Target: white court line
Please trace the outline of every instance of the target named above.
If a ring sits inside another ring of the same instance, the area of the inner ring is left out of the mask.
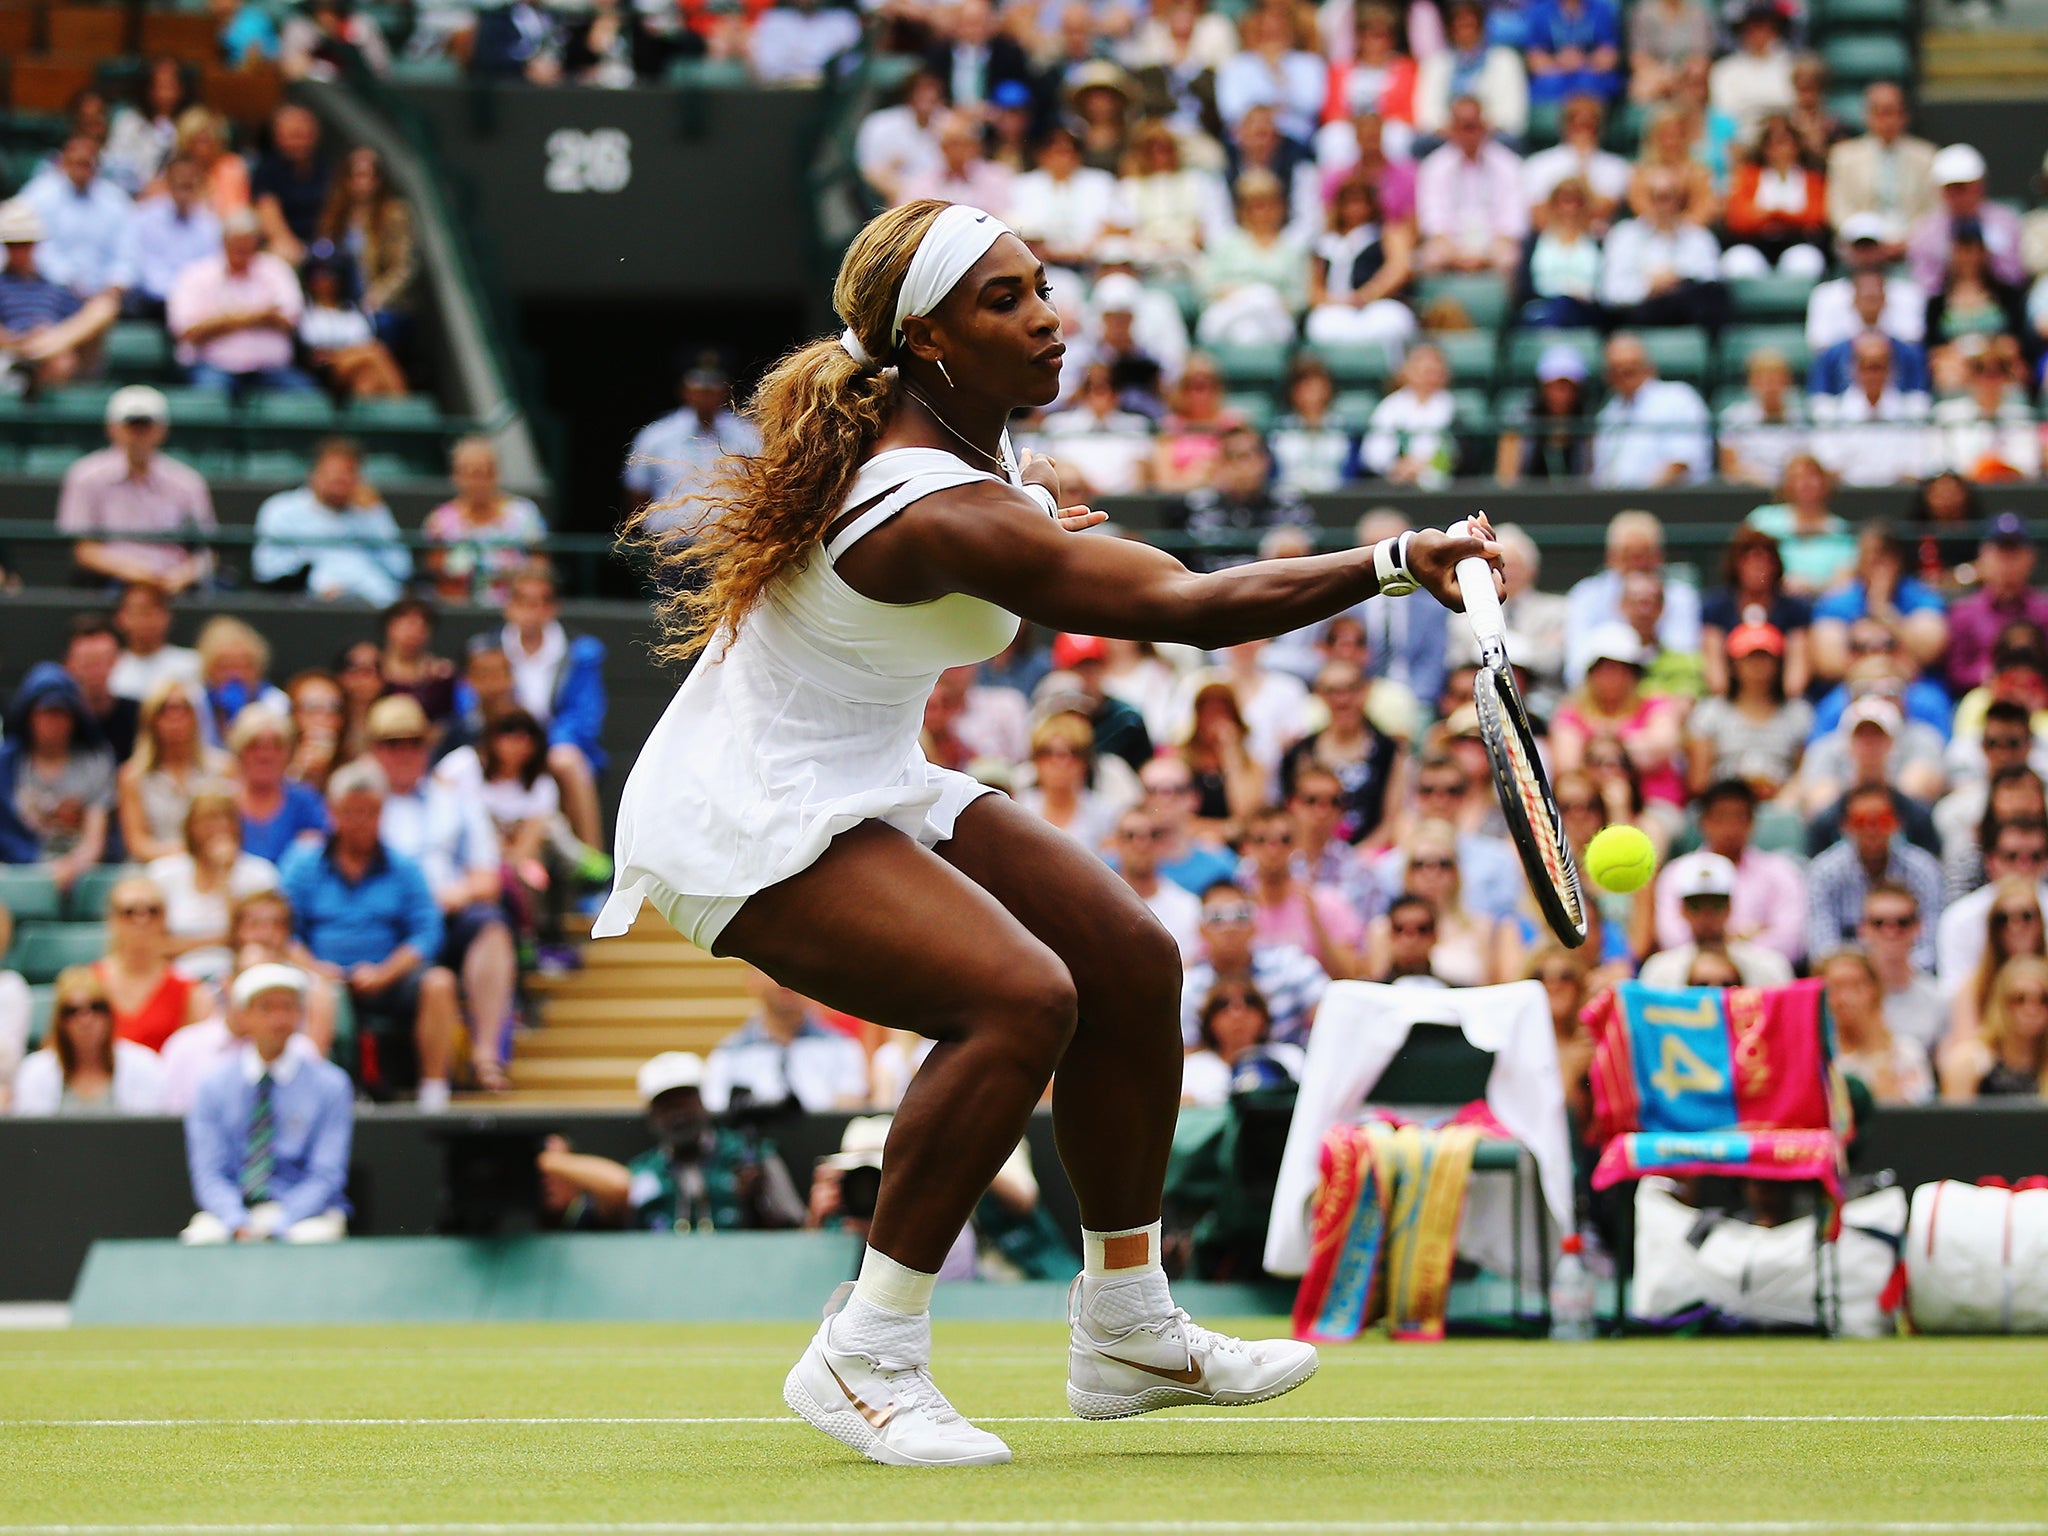
[[[891,1520],[885,1523],[840,1521],[558,1522],[429,1522],[38,1524],[0,1525],[0,1536],[296,1536],[300,1533],[336,1532],[351,1536],[555,1536],[588,1531],[609,1536],[777,1536],[777,1532],[824,1536],[878,1536],[882,1533],[933,1533],[943,1536],[1054,1536],[1058,1533],[1159,1533],[1163,1536],[1238,1536],[1242,1533],[1329,1533],[1333,1536],[1389,1536],[1409,1532],[1445,1536],[1605,1536],[1648,1531],[1666,1536],[1810,1536],[1831,1532],[1868,1532],[1894,1536],[1941,1536],[1945,1533],[2028,1536],[2048,1531],[2048,1521],[1761,1520],[1742,1521],[1420,1520],[1118,1521]]]
[[[1148,1416],[1112,1421],[1117,1427],[1301,1425],[1427,1425],[1776,1424],[1849,1425],[1939,1423],[1994,1424],[2032,1424],[2048,1422],[2048,1413],[1741,1414],[1353,1415],[1208,1414],[1199,1412],[1170,1418]],[[54,1418],[0,1418],[0,1428],[124,1428],[273,1427],[288,1428],[614,1426],[757,1426],[806,1427],[799,1418],[787,1414],[762,1416],[550,1416]],[[1077,1425],[1086,1422],[1069,1415],[977,1416],[978,1424]]]

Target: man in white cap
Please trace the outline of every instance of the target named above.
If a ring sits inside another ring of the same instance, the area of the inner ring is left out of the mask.
[[[703,1104],[706,1062],[694,1052],[668,1051],[647,1060],[637,1074],[637,1091],[658,1145],[626,1164],[592,1154],[577,1153],[564,1138],[551,1137],[538,1159],[544,1208],[563,1225],[574,1227],[630,1226],[649,1231],[697,1231],[796,1227],[803,1222],[804,1206],[777,1151],[765,1138],[715,1123]]]
[[[38,249],[45,236],[44,220],[32,204],[21,197],[0,205],[0,244],[5,250],[4,266],[0,266],[0,353],[9,353],[37,387],[50,388],[66,384],[93,358],[96,344],[119,316],[118,295],[102,294],[83,300],[61,284],[46,278],[39,270]]]
[[[1715,852],[1700,850],[1672,861],[1659,883],[1660,896],[1668,883],[1690,936],[1686,942],[1651,955],[1642,965],[1638,979],[1651,987],[1683,987],[1693,962],[1702,951],[1724,954],[1734,964],[1746,987],[1775,986],[1789,983],[1793,978],[1791,963],[1776,951],[1729,937],[1729,927],[1737,875],[1735,865]]]
[[[314,1055],[288,1048],[303,1022],[309,979],[298,967],[266,962],[243,969],[230,988],[230,1006],[239,1012],[245,1043],[204,1080],[185,1118],[188,1167],[199,1210],[180,1237],[187,1243],[249,1241],[326,1242],[345,1236],[348,1205],[345,1190],[352,1137],[353,1093],[347,1073]]]
[[[1847,275],[1815,285],[1808,298],[1805,333],[1810,351],[1816,356],[1869,328],[1871,323],[1859,314],[1855,299],[1856,279],[1867,271],[1883,279],[1884,300],[1877,328],[1899,341],[1919,345],[1925,334],[1926,293],[1907,276],[1889,276],[1890,261],[1884,253],[1902,246],[1882,214],[1860,213],[1852,216],[1838,228],[1837,249]]]
[[[239,1056],[246,1039],[249,1010],[229,1005],[233,990],[231,983],[228,997],[214,1016],[192,1023],[174,1032],[159,1052],[163,1064],[164,1108],[167,1113],[184,1114],[196,1100],[201,1085],[231,1056]],[[302,1027],[289,1037],[286,1051],[321,1060],[322,1053]],[[264,963],[262,950],[249,945],[238,956],[238,975]]]
[[[2023,286],[2027,277],[2020,255],[2021,217],[2007,206],[1989,201],[1986,191],[1987,166],[1981,153],[1969,144],[1952,144],[1938,151],[1932,162],[1932,178],[1938,188],[1941,206],[1921,218],[1911,229],[1905,250],[1912,278],[1928,293],[1938,292],[1944,285],[1954,226],[1964,221],[1975,221],[1980,227],[1993,276],[2010,285]]]
[[[1898,83],[1883,81],[1867,85],[1863,95],[1866,133],[1835,145],[1829,153],[1827,168],[1828,221],[1848,240],[1852,219],[1875,218],[1885,261],[1896,261],[1903,253],[1904,233],[1937,206],[1931,167],[1935,157],[1934,145],[1907,132],[1908,119],[1905,95]]]
[[[58,503],[57,527],[78,541],[73,548],[74,563],[89,576],[122,583],[148,581],[173,595],[205,580],[212,571],[208,551],[169,542],[136,542],[137,537],[214,533],[217,524],[207,483],[197,471],[161,452],[169,431],[169,405],[163,393],[150,385],[128,385],[110,396],[105,415],[109,447],[84,456],[67,469]]]

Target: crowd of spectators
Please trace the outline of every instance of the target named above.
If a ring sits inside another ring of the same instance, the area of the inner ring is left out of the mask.
[[[2048,241],[2024,237],[2020,214],[1986,196],[1984,157],[1968,143],[1937,148],[1912,134],[1900,84],[1867,87],[1856,132],[1830,109],[1824,65],[1798,48],[1804,13],[1764,2],[1719,13],[1697,0],[1644,0],[1624,17],[1608,0],[1294,5],[1263,0],[1231,18],[1194,0],[1152,8],[963,4],[880,7],[879,45],[922,55],[899,100],[861,123],[855,157],[873,194],[889,203],[934,196],[987,208],[1014,226],[1044,259],[1069,344],[1060,398],[1034,425],[1098,495],[1210,487],[1222,473],[1228,434],[1247,426],[1263,438],[1268,485],[1283,498],[1363,482],[1434,486],[1458,474],[1514,481],[1585,476],[1621,488],[1728,478],[1776,488],[1789,458],[1810,451],[1838,482],[1891,485],[1951,471],[1977,481],[2038,476],[2043,448],[2034,405],[2048,333]],[[1734,398],[1704,398],[1707,368],[1659,379],[1655,333],[1677,326],[1727,333],[1733,283],[1775,275],[1807,288],[1808,376],[1780,350],[1747,344],[1721,354]],[[1495,396],[1464,389],[1444,353],[1486,356],[1472,382],[1489,383],[1499,328],[1559,334],[1537,368]],[[1232,357],[1259,346],[1295,353],[1277,403],[1256,371],[1234,379]],[[1618,115],[1641,137],[1633,162],[1610,151]],[[1589,327],[1623,344],[1601,361],[1581,338]],[[1357,386],[1339,393],[1318,353]]]
[[[404,394],[413,350],[418,267],[412,216],[374,148],[356,147],[336,154],[310,109],[289,103],[273,114],[259,150],[236,154],[228,121],[190,97],[180,62],[163,57],[144,70],[135,102],[116,107],[95,87],[73,98],[63,146],[0,209],[6,264],[0,279],[0,392],[33,393],[97,375],[109,331],[120,318],[162,326],[187,383],[243,399],[253,391],[326,392],[338,401]]]
[[[39,868],[62,893],[107,867],[104,954],[58,979],[47,1045],[23,1060],[31,1000],[18,975],[0,972],[0,1101],[21,1113],[184,1112],[205,1072],[245,1034],[225,1002],[251,967],[301,970],[298,1031],[316,1058],[335,1060],[371,1098],[411,1094],[425,1108],[447,1104],[451,1084],[502,1092],[525,1007],[521,975],[576,966],[562,926],[570,905],[609,881],[597,796],[605,707],[602,641],[564,628],[552,573],[543,562],[507,567],[485,560],[441,576],[496,584],[505,622],[474,637],[459,661],[435,654],[433,603],[399,593],[333,663],[272,681],[270,644],[248,621],[220,613],[204,621],[191,648],[171,643],[173,596],[164,585],[137,579],[122,586],[112,610],[75,616],[62,657],[33,664],[16,690],[0,755],[0,861]]]

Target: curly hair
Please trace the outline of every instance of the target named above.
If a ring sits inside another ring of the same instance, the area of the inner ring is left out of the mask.
[[[646,551],[669,593],[657,608],[663,639],[656,653],[665,660],[686,661],[716,637],[730,638],[776,577],[802,565],[842,507],[856,474],[883,430],[896,400],[897,381],[890,371],[895,300],[920,242],[947,203],[927,198],[892,209],[871,220],[847,250],[834,285],[834,307],[875,363],[857,363],[836,337],[815,340],[784,355],[762,380],[745,407],[763,438],[758,456],[728,458],[703,498],[704,526],[687,542],[663,534],[663,514],[677,509],[679,498],[653,504],[628,523],[626,539]]]

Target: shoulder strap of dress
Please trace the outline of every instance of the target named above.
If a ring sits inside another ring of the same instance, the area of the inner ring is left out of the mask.
[[[834,563],[852,544],[914,502],[936,492],[977,481],[1001,478],[992,473],[976,470],[957,457],[942,450],[913,448],[887,451],[862,466],[848,499],[853,505],[876,496],[880,498],[845,525],[825,546],[826,558]]]

